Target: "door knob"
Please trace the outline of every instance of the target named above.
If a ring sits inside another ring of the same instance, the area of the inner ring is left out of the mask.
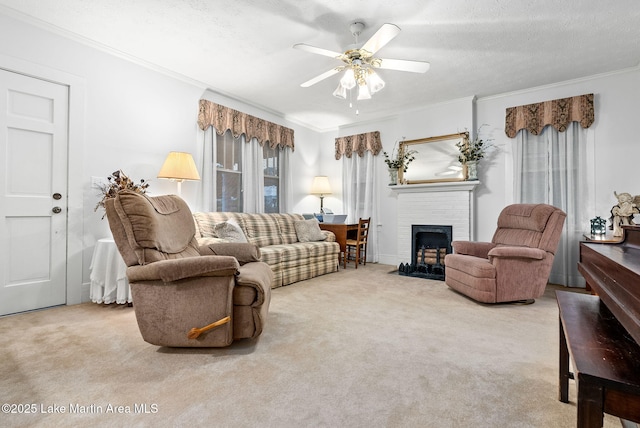
[[[55,206],[57,207],[53,207],[52,212],[56,214],[60,213],[62,211],[61,207]]]
[[[52,196],[54,200],[60,200],[62,196],[61,195],[60,193],[54,193]]]

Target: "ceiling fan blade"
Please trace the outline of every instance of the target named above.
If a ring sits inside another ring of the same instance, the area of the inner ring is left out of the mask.
[[[339,59],[343,54],[339,52],[336,52],[320,48],[305,44],[301,43],[293,45],[293,48],[301,50],[312,53]]]
[[[344,69],[344,66],[340,66],[323,73],[305,82],[300,85],[302,87],[308,87],[313,85],[321,81],[338,73]]]
[[[360,49],[368,51],[372,56],[374,54],[397,36],[401,31],[399,27],[393,24],[386,23],[363,45],[364,46]]]
[[[430,66],[430,62],[418,61],[406,60],[388,59],[380,58],[380,65],[376,68],[385,69],[403,71],[419,73],[424,73],[429,70]]]

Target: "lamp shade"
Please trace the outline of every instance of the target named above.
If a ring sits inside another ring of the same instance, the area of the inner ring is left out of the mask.
[[[347,91],[347,89],[341,84],[343,83],[339,83],[337,88],[336,89],[333,93],[334,96],[338,98],[345,99],[346,99]]]
[[[367,85],[365,84],[363,85],[359,85],[358,88],[358,93],[357,100],[366,100],[371,99],[371,94]]]
[[[370,90],[371,94],[374,94],[384,88],[385,84],[385,83],[379,75],[373,71],[374,70],[369,69],[369,73],[368,84],[370,86]]]
[[[189,180],[200,180],[200,176],[196,167],[195,163],[191,154],[183,152],[170,152],[165,160],[157,177],[178,181]]]
[[[316,176],[313,181],[311,189],[311,194],[323,195],[327,195],[332,193],[327,176]]]
[[[348,68],[345,72],[343,76],[340,81],[340,83],[343,87],[347,89],[351,89],[356,86],[356,81],[353,69],[352,68]]]

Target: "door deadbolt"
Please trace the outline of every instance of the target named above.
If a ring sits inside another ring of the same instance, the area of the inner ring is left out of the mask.
[[[52,212],[56,214],[60,213],[62,211],[61,207],[55,206],[57,207],[53,207]]]
[[[55,193],[52,195],[53,199],[58,200],[60,200],[62,197],[63,196],[59,193]]]

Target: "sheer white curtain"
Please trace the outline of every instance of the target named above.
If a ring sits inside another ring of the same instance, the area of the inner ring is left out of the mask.
[[[215,196],[216,182],[215,184],[216,177],[214,168],[215,162],[215,148],[217,135],[213,127],[209,127],[204,131],[198,131],[202,138],[202,144],[199,144],[199,148],[197,160],[199,168],[198,168],[201,173],[201,179],[198,183],[199,186],[197,195],[196,208],[195,210],[201,212],[212,212],[216,210]]]
[[[292,178],[290,172],[289,174],[290,168],[291,147],[280,147],[279,152],[280,153],[279,160],[280,163],[279,168],[279,211],[282,213],[289,213],[293,206],[292,195]]]
[[[243,204],[243,211],[249,213],[264,213],[264,180],[263,157],[263,149],[256,138],[252,138],[247,144],[244,134],[242,140],[243,154],[242,158]]]
[[[343,185],[343,205],[344,213],[348,215],[347,220],[348,223],[357,223],[360,218],[371,218],[371,223],[369,231],[367,249],[367,262],[378,262],[377,229],[375,225],[378,221],[378,198],[376,173],[377,169],[377,163],[374,155],[369,151],[365,151],[364,156],[360,157],[355,151],[350,158],[343,156],[343,175],[342,179]]]
[[[551,126],[546,126],[539,136],[534,135],[525,130],[520,130],[516,137],[514,151],[515,201],[522,203],[546,203],[562,209],[567,215],[562,237],[555,258],[549,281],[553,283],[568,286],[584,286],[584,280],[577,270],[579,254],[579,245],[585,226],[589,224],[587,209],[588,193],[587,170],[587,131],[580,126],[578,122],[572,122],[565,132],[559,132]]]

